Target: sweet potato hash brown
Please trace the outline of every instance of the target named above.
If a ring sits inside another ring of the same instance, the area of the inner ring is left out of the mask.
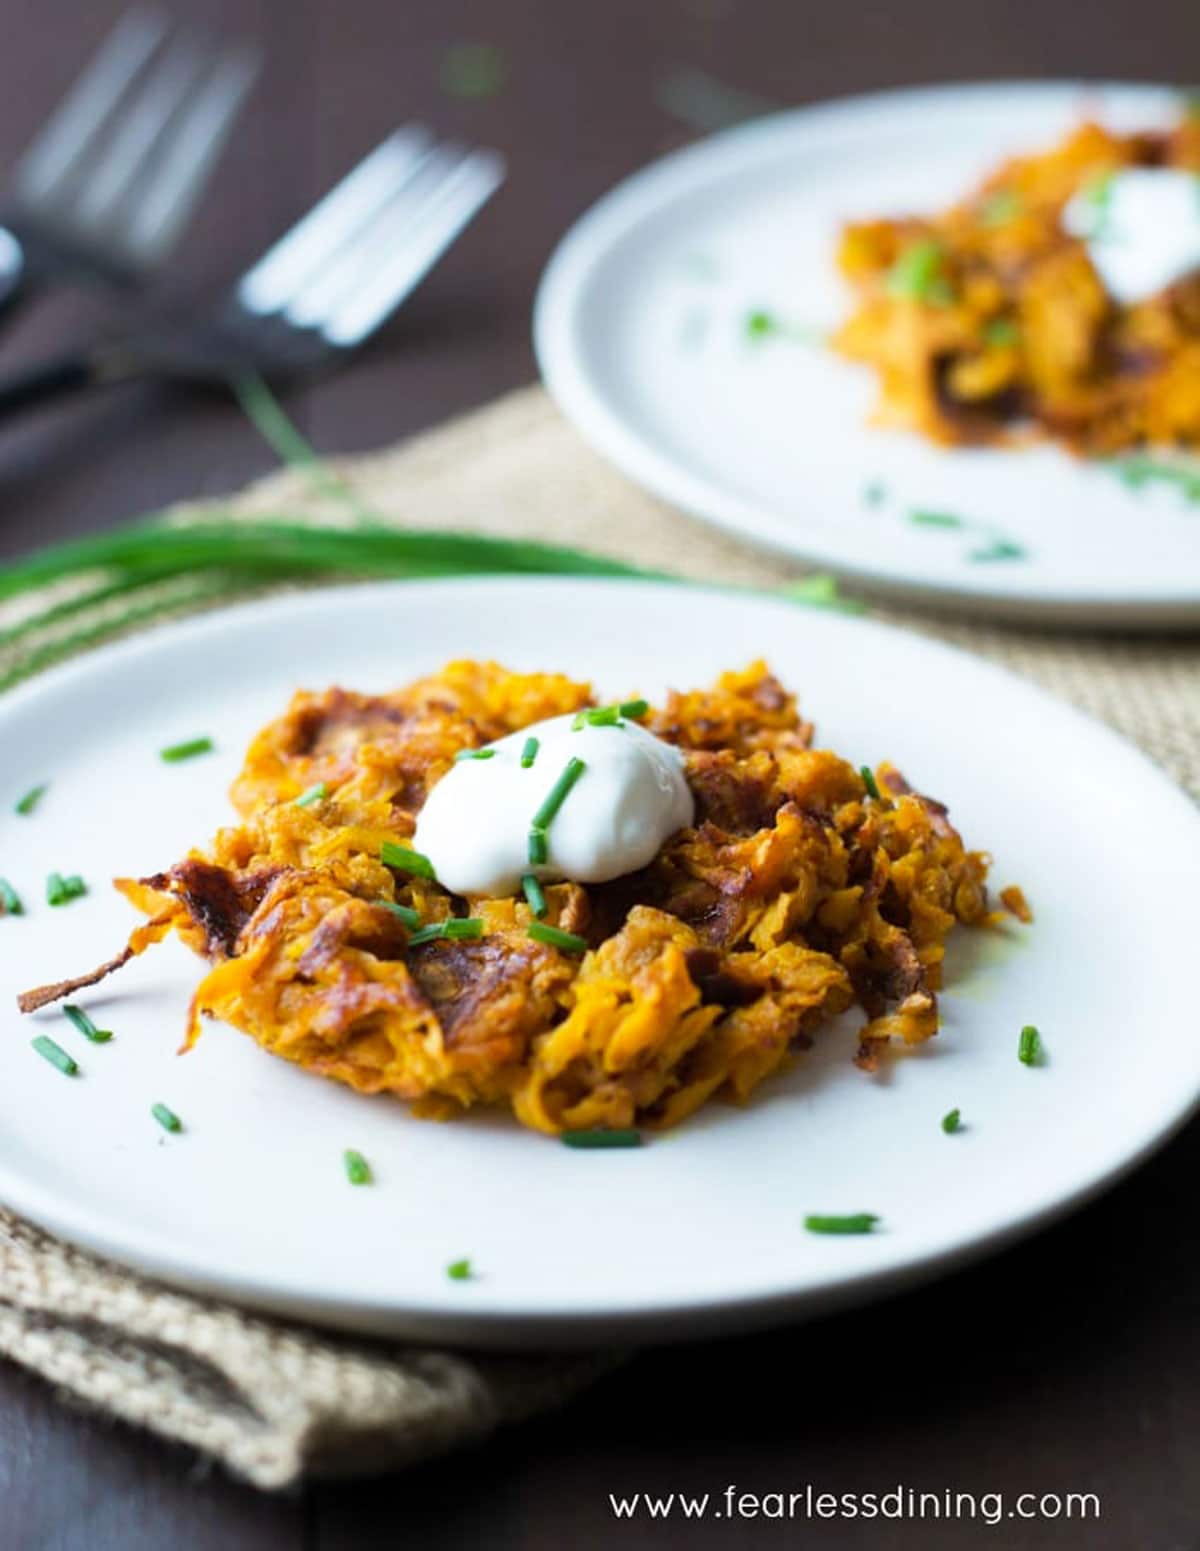
[[[988,443],[1011,439],[1014,428],[1055,438],[1082,455],[1103,456],[1149,443],[1192,450],[1200,446],[1200,269],[1135,305],[1121,306],[1108,295],[1082,241],[1064,231],[1063,208],[1081,190],[1100,199],[1112,175],[1124,168],[1168,167],[1200,174],[1200,115],[1188,114],[1169,132],[1117,134],[1088,122],[1048,153],[1009,160],[965,199],[939,215],[858,222],[844,228],[838,257],[840,268],[857,293],[857,308],[833,338],[841,353],[875,367],[881,383],[878,422],[917,430],[941,443]]]
[[[394,693],[304,692],[255,737],[230,795],[242,821],[162,874],[116,885],[149,919],[118,958],[88,977],[26,994],[25,1011],[93,981],[173,930],[211,965],[194,997],[185,1045],[199,1037],[202,1016],[225,1019],[268,1050],[365,1093],[387,1092],[417,1102],[418,1113],[443,1117],[476,1104],[509,1105],[523,1124],[544,1131],[674,1125],[714,1096],[742,1101],[826,1020],[857,1003],[866,1014],[857,1060],[869,1070],[892,1038],[914,1045],[935,1034],[945,941],[955,923],[991,924],[984,853],[967,851],[941,803],[914,792],[891,764],[862,772],[831,752],[816,750],[794,699],[760,662],[638,714],[645,728],[682,750],[696,821],[670,838],[647,868],[601,885],[547,884],[545,923],[587,941],[582,955],[530,937],[531,909],[523,898],[471,898],[469,914],[484,923],[480,937],[413,942],[413,922],[440,923],[469,910],[432,880],[382,862],[383,843],[405,844],[430,790],[458,754],[545,719],[594,705],[589,686],[555,674],[517,674],[492,663],[459,661]],[[1007,909],[1028,914],[1018,890],[1004,893]]]

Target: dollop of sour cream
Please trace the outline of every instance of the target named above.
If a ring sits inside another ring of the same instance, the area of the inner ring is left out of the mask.
[[[1200,266],[1200,175],[1179,168],[1135,168],[1118,171],[1097,186],[1077,193],[1063,209],[1063,228],[1071,235],[1085,240],[1092,263],[1112,298],[1126,306],[1156,294]]]
[[[646,866],[671,834],[693,822],[694,804],[680,751],[625,717],[616,725],[575,725],[573,715],[548,719],[488,745],[489,757],[459,759],[430,792],[418,817],[413,846],[430,860],[439,883],[456,894],[502,896],[520,891],[522,877],[531,873],[542,881],[604,882]],[[529,861],[529,838],[534,816],[573,757],[586,765],[547,828],[546,862],[534,865]],[[532,737],[539,743],[532,766],[523,767],[521,755]]]

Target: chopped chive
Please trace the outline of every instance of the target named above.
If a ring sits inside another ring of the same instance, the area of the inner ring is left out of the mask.
[[[887,498],[887,488],[881,480],[873,480],[864,487],[862,496],[864,503],[870,506],[878,506]]]
[[[364,1156],[359,1151],[348,1149],[343,1152],[343,1160],[346,1176],[350,1183],[354,1185],[362,1185],[372,1183],[373,1179],[371,1168]]]
[[[8,915],[15,916],[24,914],[24,908],[20,898],[11,884],[7,879],[0,877],[0,915]]]
[[[533,766],[540,744],[538,738],[531,736],[525,740],[520,759],[521,767],[527,769]]]
[[[1018,1048],[1018,1058],[1020,1062],[1028,1066],[1040,1065],[1043,1055],[1043,1046],[1038,1029],[1033,1025],[1022,1027]]]
[[[747,314],[744,325],[746,334],[751,338],[762,338],[778,331],[780,326],[777,318],[766,310],[758,309]]]
[[[180,762],[212,751],[215,745],[211,737],[203,736],[165,747],[159,751],[159,756],[162,761],[169,763]]]
[[[182,1123],[178,1116],[167,1106],[161,1103],[156,1103],[151,1106],[150,1113],[165,1130],[172,1133],[180,1133],[183,1129]]]
[[[111,1031],[98,1028],[90,1017],[84,1010],[73,1004],[64,1004],[62,1011],[80,1033],[93,1043],[106,1043],[113,1038]]]
[[[522,889],[527,902],[536,917],[541,918],[545,914],[547,906],[544,892],[541,884],[536,876],[529,874],[522,877]]]
[[[64,1074],[71,1076],[76,1075],[79,1069],[73,1057],[52,1039],[44,1035],[39,1035],[31,1041],[32,1048],[51,1064]]]
[[[583,954],[588,950],[588,944],[585,938],[535,920],[527,928],[527,935],[534,940],[570,953]]]
[[[969,552],[967,559],[972,562],[988,562],[1002,560],[1024,559],[1027,553],[1022,546],[1009,540],[997,539],[987,547]]]
[[[20,815],[27,816],[33,813],[48,788],[48,782],[34,787],[18,800],[15,806],[15,812]]]
[[[533,816],[532,827],[535,831],[545,831],[561,808],[567,796],[586,770],[586,762],[573,756],[568,761],[545,799]]]
[[[930,237],[913,242],[901,252],[886,276],[886,288],[890,295],[925,301],[943,301],[949,299],[949,290],[943,273],[944,251],[940,243]]]
[[[87,890],[83,879],[76,874],[65,877],[54,871],[47,877],[46,894],[48,904],[52,906],[60,906],[86,894]]]
[[[416,947],[432,941],[447,939],[454,940],[477,939],[483,935],[484,923],[480,918],[452,918],[441,922],[432,923],[417,930],[409,937],[409,947]]]
[[[866,1234],[872,1232],[879,1218],[876,1214],[864,1212],[844,1216],[816,1214],[805,1216],[804,1225],[809,1232],[836,1235]]]
[[[860,769],[860,776],[869,796],[877,801],[881,799],[880,791],[873,772],[869,766],[863,765]]]
[[[620,709],[615,704],[602,707],[586,708],[578,712],[572,722],[572,730],[577,731],[588,725],[595,726],[615,726],[620,724]]]
[[[294,806],[304,808],[324,800],[328,797],[328,787],[324,781],[315,783],[294,799]]]
[[[626,701],[620,704],[618,708],[620,716],[636,720],[645,716],[650,711],[650,705],[646,700],[638,698]]]
[[[561,1140],[568,1147],[580,1149],[634,1148],[642,1145],[641,1133],[635,1129],[589,1129],[562,1132]]]
[[[961,1113],[959,1108],[954,1108],[941,1119],[941,1128],[945,1134],[953,1134],[961,1130]]]
[[[448,1264],[446,1274],[449,1279],[460,1281],[471,1280],[474,1275],[471,1260],[467,1257]]]
[[[908,512],[908,520],[915,525],[948,529],[961,529],[966,525],[963,519],[956,514],[920,509]]]
[[[980,218],[983,225],[994,228],[1006,224],[1023,210],[1023,198],[1016,190],[1002,189],[994,192],[986,198],[980,210]]]
[[[543,829],[533,828],[530,832],[528,842],[528,859],[531,864],[536,865],[546,864],[548,854],[547,836]]]
[[[421,921],[420,912],[413,908],[394,902],[380,899],[377,904],[399,917],[408,928],[413,929],[419,926]]]
[[[495,754],[495,748],[482,748],[480,749],[467,749],[459,750],[454,757],[456,763],[469,760],[487,760],[493,758]]]
[[[991,347],[1000,348],[1012,347],[1018,344],[1020,339],[1020,332],[1016,323],[1009,319],[998,318],[989,322],[985,327],[983,333],[985,342]]]
[[[418,876],[433,880],[435,876],[433,866],[427,857],[413,850],[390,841],[384,841],[381,847],[380,858],[384,865]]]

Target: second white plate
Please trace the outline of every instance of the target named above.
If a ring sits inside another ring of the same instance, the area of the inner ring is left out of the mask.
[[[874,375],[810,341],[840,320],[849,305],[833,264],[838,230],[846,218],[942,208],[1006,156],[1051,145],[1086,114],[1124,128],[1169,124],[1179,111],[1179,94],[1157,87],[1039,82],[892,92],[771,116],[669,156],[621,184],[578,222],[556,251],[542,282],[535,311],[535,344],[546,384],[566,414],[599,450],[647,489],[694,515],[883,592],[930,603],[970,605],[974,612],[1075,623],[1180,625],[1200,621],[1200,507],[1169,485],[1131,492],[1107,467],[1087,465],[1050,446],[1021,450],[946,450],[909,434],[867,424],[876,391]],[[916,524],[913,510],[956,517],[959,526]],[[780,326],[758,338],[746,326],[757,311]]]

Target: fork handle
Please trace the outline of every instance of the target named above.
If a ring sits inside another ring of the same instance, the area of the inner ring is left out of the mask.
[[[28,369],[0,380],[0,420],[14,418],[24,411],[85,390],[124,381],[143,374],[146,368],[143,360],[131,355],[99,346],[89,350],[72,353]]]

